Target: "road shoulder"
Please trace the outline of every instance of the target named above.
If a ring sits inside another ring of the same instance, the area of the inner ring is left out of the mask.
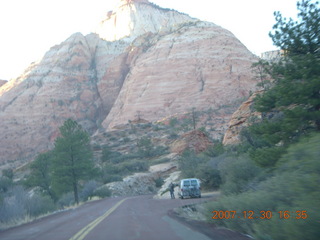
[[[215,224],[204,221],[194,220],[183,217],[177,213],[174,209],[172,209],[168,211],[168,216],[173,219],[186,226],[192,229],[205,235],[211,239],[218,240],[248,240],[252,238],[249,238],[249,237],[237,232],[232,231],[228,229],[222,228],[215,225]]]

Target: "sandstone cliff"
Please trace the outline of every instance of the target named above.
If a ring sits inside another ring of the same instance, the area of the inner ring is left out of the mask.
[[[211,23],[203,22],[189,22],[166,34],[147,35],[142,41],[146,48],[138,56],[130,67],[130,71],[127,76],[119,95],[110,113],[102,125],[109,130],[116,125],[124,123],[135,118],[139,111],[143,118],[152,121],[171,115],[189,110],[193,107],[197,109],[207,109],[229,104],[234,101],[249,95],[249,91],[254,89],[256,84],[250,69],[251,65],[256,59],[230,32]],[[133,42],[132,51],[138,51]]]
[[[257,91],[259,92],[254,93],[248,100],[241,104],[241,105],[237,110],[232,116],[227,130],[224,136],[223,140],[223,144],[226,145],[232,144],[236,144],[240,143],[240,133],[243,128],[249,126],[251,122],[261,119],[261,113],[257,112],[253,110],[253,106],[254,99],[257,95],[261,93],[261,91]]]
[[[74,34],[62,44],[52,47],[45,55],[41,61],[32,65],[26,70],[22,76],[4,85],[0,90],[0,118],[2,123],[0,130],[2,134],[1,155],[1,160],[22,160],[42,151],[49,149],[58,133],[58,127],[63,123],[65,119],[70,117],[78,120],[83,124],[86,129],[93,131],[96,127],[96,122],[102,109],[102,102],[97,89],[95,74],[95,70],[92,69],[91,52],[85,38],[80,34]]]
[[[208,136],[201,131],[197,130],[192,131],[185,134],[179,139],[175,141],[171,144],[171,152],[175,153],[180,154],[187,150],[191,150],[197,153],[203,152],[204,151],[208,149],[208,147],[213,146],[213,144],[208,137]]]
[[[145,0],[120,0],[117,8],[108,14],[95,32],[86,36],[76,33],[60,44],[52,47],[41,60],[30,65],[21,76],[0,87],[0,130],[2,134],[0,148],[0,164],[9,163],[14,166],[30,160],[38,153],[50,149],[59,132],[58,128],[68,118],[74,118],[91,133],[103,128],[110,130],[117,125],[136,119],[138,115],[149,121],[159,120],[167,116],[188,111],[193,107],[203,110],[222,106],[236,101],[240,98],[248,96],[250,90],[254,90],[256,85],[251,73],[250,66],[256,59],[232,33],[212,23],[203,22],[173,10],[163,9]]]

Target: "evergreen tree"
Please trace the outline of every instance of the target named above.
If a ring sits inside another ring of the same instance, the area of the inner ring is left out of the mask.
[[[53,158],[52,150],[48,152],[39,154],[36,158],[32,163],[30,167],[31,172],[26,182],[27,186],[36,186],[40,188],[42,192],[50,196],[52,200],[56,201],[57,200],[56,195],[53,190],[52,187],[51,166],[51,162]]]
[[[74,194],[75,203],[79,204],[79,181],[88,179],[92,176],[94,168],[92,160],[93,155],[91,149],[89,136],[75,120],[68,119],[60,129],[61,136],[56,139],[54,152],[55,156],[53,162],[53,188],[60,194],[65,193],[71,190]]]
[[[320,10],[318,6],[318,2],[313,3],[309,0],[303,0],[297,3],[298,13],[298,21],[284,19],[279,11],[275,13],[276,23],[270,35],[275,45],[282,49],[283,55],[280,61],[261,65],[265,70],[274,79],[272,87],[261,95],[255,100],[255,109],[262,113],[263,121],[259,124],[255,124],[249,128],[250,137],[249,141],[253,147],[251,155],[260,165],[268,167],[273,167],[289,145],[294,142],[302,136],[311,132],[320,130],[320,19]]]

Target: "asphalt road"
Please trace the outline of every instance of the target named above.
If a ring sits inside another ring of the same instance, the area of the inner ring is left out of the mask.
[[[125,198],[121,197],[117,198],[109,198],[93,202],[87,203],[75,209],[57,213],[30,223],[13,228],[0,232],[0,239],[5,240],[104,240],[108,239],[113,240],[132,240],[136,239],[143,240],[182,240],[206,240],[210,239],[221,240],[245,240],[249,239],[240,234],[225,230],[217,229],[211,225],[198,222],[185,221],[172,213],[171,209],[181,206],[202,202],[208,200],[211,196],[198,199],[175,199],[157,200],[152,198],[152,196],[138,196]]]

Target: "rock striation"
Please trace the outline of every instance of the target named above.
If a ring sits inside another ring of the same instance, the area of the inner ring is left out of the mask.
[[[59,133],[59,128],[67,118],[74,118],[91,134],[107,131],[139,118],[152,122],[176,114],[188,112],[193,107],[199,110],[221,107],[235,102],[240,105],[239,99],[246,97],[257,88],[250,67],[257,59],[232,33],[212,23],[200,21],[175,10],[161,8],[145,0],[121,0],[113,11],[109,12],[94,33],[85,36],[76,32],[65,41],[51,48],[41,60],[30,65],[21,76],[8,82],[0,87],[0,130],[2,135],[0,142],[0,167],[9,165],[15,167],[31,160],[38,153],[52,148],[55,139]]]

